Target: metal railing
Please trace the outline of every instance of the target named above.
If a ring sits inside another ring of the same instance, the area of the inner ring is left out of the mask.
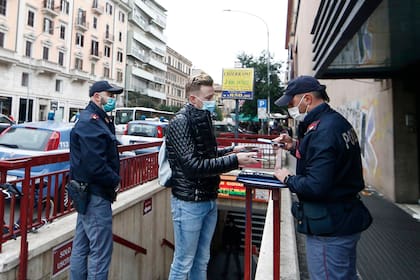
[[[4,160],[0,161],[0,183],[2,190],[0,197],[0,215],[3,219],[2,226],[2,234],[0,234],[0,253],[3,243],[18,236],[21,238],[19,279],[24,279],[26,275],[28,256],[27,232],[34,231],[60,217],[73,212],[72,202],[65,190],[68,179],[69,172],[68,168],[63,170],[43,174],[31,175],[31,168],[36,166],[69,161],[69,153],[61,153],[42,156]],[[122,179],[120,192],[124,191],[157,178],[158,174],[158,153],[133,154],[136,150],[161,146],[161,141],[149,143],[119,146],[119,151],[122,155],[120,160],[121,170],[120,174]],[[254,139],[217,138],[218,146],[240,145],[247,146],[251,145],[259,148],[259,156],[268,160],[257,165],[250,168],[273,169],[275,164],[275,156],[271,145],[258,142]],[[248,217],[245,250],[246,260],[249,258],[252,246],[251,241],[251,225]],[[246,206],[247,215],[252,212],[251,205],[254,196],[252,189],[246,188]],[[8,180],[7,172],[11,170],[23,170],[23,178]],[[276,227],[276,232],[273,237],[275,247],[279,248],[280,228]],[[141,253],[147,253],[140,246],[129,244],[131,248]],[[249,263],[245,262],[245,271],[249,272]],[[278,194],[276,193],[273,198],[278,202]],[[275,249],[275,257],[280,253]],[[279,212],[277,203],[275,212]],[[125,245],[126,240],[119,240]],[[277,256],[274,262],[279,262]],[[277,214],[274,219],[279,219]]]
[[[228,138],[230,137],[217,138],[217,142],[220,147],[225,147],[233,145],[244,146],[252,146],[258,148],[258,157],[262,158],[266,161],[261,162],[257,165],[249,167],[255,168],[270,169],[274,169],[276,160],[276,156],[273,150],[272,145],[264,143],[258,142],[257,139],[260,138],[272,139],[277,136],[260,135],[250,134],[246,134],[246,138],[244,134],[242,138]]]
[[[19,158],[0,161],[0,184],[1,188],[0,203],[0,216],[3,217],[2,231],[0,242],[0,253],[2,243],[21,234],[22,221],[27,221],[27,230],[35,230],[41,226],[73,211],[72,202],[65,190],[65,186],[68,180],[69,172],[68,168],[63,170],[36,175],[31,173],[31,169],[36,166],[41,166],[58,163],[64,163],[69,161],[69,152],[32,157]],[[121,167],[121,192],[157,178],[158,163],[157,160],[157,152],[137,155],[124,156],[124,153],[130,152],[141,149],[160,146],[161,142],[156,142],[152,143],[128,145],[119,147],[119,151],[123,154],[120,161]],[[18,179],[6,174],[12,171],[20,170],[24,177]],[[27,213],[23,215],[23,209],[27,209]]]

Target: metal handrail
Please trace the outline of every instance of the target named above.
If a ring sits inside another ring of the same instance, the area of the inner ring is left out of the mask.
[[[62,207],[58,209],[57,204],[64,205],[64,191],[60,196],[54,195],[54,203],[51,203],[51,190],[58,191],[59,186],[58,177],[62,175],[61,187],[66,186],[69,170],[67,169],[31,177],[31,168],[36,166],[69,161],[69,153],[65,152],[34,157],[25,157],[6,160],[0,160],[0,183],[7,183],[7,172],[10,170],[16,170],[23,169],[24,173],[24,178],[15,180],[9,182],[22,184],[22,195],[20,199],[19,227],[15,229],[15,214],[16,198],[10,196],[10,220],[7,226],[9,233],[3,233],[6,225],[4,221],[2,223],[2,232],[0,235],[0,253],[2,248],[2,244],[13,236],[20,235],[21,240],[20,251],[19,279],[26,279],[27,274],[28,256],[28,244],[27,237],[28,231],[38,227],[60,216],[73,212],[74,210],[70,205],[71,200],[67,201],[67,207]],[[122,164],[126,166],[134,165],[138,171],[139,176],[132,178],[131,174],[126,174],[122,176],[122,187],[120,191],[126,190],[143,183],[157,178],[157,152],[135,155],[121,159]],[[153,142],[153,143],[119,146],[120,153],[141,149],[160,146],[162,141]],[[116,241],[141,253],[147,253],[145,249],[122,238],[116,237]],[[4,219],[5,211],[5,193],[0,194],[0,214]],[[46,189],[46,196],[42,195]],[[45,205],[42,204],[44,199],[46,200]],[[50,215],[51,210],[54,212]],[[51,181],[55,181],[54,185]],[[46,184],[40,182],[47,182]]]
[[[25,178],[10,182],[23,184],[23,192],[20,216],[20,228],[14,229],[14,215],[10,215],[12,227],[9,234],[0,234],[0,253],[2,244],[16,234],[20,234],[21,238],[21,245],[19,275],[19,279],[26,279],[28,256],[28,252],[27,231],[35,227],[41,226],[44,221],[49,222],[60,216],[65,215],[74,211],[70,204],[66,207],[63,206],[64,198],[63,192],[59,196],[55,195],[53,204],[46,203],[44,210],[41,204],[41,200],[36,201],[35,191],[38,190],[39,194],[43,197],[42,193],[46,190],[46,194],[45,199],[51,199],[50,190],[58,191],[59,187],[65,186],[69,169],[31,177],[31,168],[35,166],[68,161],[69,159],[69,152],[63,153],[52,154],[47,156],[30,157],[0,161],[0,183],[7,181],[7,171],[24,168],[25,172]],[[157,152],[156,152],[121,158],[121,175],[122,179],[120,192],[148,181],[156,179],[158,175],[158,167]],[[119,152],[123,153],[145,148],[158,147],[162,144],[161,140],[151,143],[119,146]],[[255,140],[243,139],[218,139],[219,144],[223,144],[227,146],[234,144],[243,145],[252,143],[255,144]],[[138,252],[146,254],[147,250],[118,236],[114,237],[117,242]],[[4,195],[0,195],[0,215],[4,218],[4,206],[5,204]],[[267,146],[263,156],[270,156],[270,145],[262,144]],[[173,248],[170,242],[164,239],[161,245]],[[49,182],[44,186],[37,188],[36,182]],[[13,214],[16,201],[13,197],[11,206]],[[59,186],[58,176],[63,176],[64,179]],[[36,214],[35,223],[31,218]],[[52,215],[48,214],[52,208]],[[42,211],[45,210],[45,219]],[[249,198],[252,202],[251,192]],[[250,251],[251,246],[246,249]],[[58,208],[60,202],[62,206]],[[273,236],[279,236],[279,233]]]

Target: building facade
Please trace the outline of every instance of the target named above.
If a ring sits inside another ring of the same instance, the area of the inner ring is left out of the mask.
[[[151,0],[129,0],[131,11],[129,17],[129,29],[127,41],[127,73],[125,87],[125,106],[136,106],[155,107],[160,104],[165,104],[166,97],[165,90],[165,78],[167,67],[165,62],[166,50],[166,37],[163,33],[166,26],[166,10],[155,1]]]
[[[105,79],[120,86],[124,86],[126,51],[127,18],[130,10],[127,1],[123,0],[44,0],[40,1],[34,0],[15,1],[3,0],[0,4],[0,74],[2,85],[0,89],[0,111],[5,114],[13,116],[18,122],[29,121],[46,120],[49,111],[55,111],[55,118],[61,120],[69,120],[76,112],[85,107],[88,101],[88,91],[91,84],[96,80]]]
[[[327,86],[327,91],[331,98],[331,105],[345,116],[355,126],[361,146],[366,185],[374,187],[392,201],[404,203],[417,203],[420,196],[419,165],[419,130],[418,113],[420,102],[418,95],[416,70],[420,65],[420,51],[417,43],[420,39],[420,24],[415,15],[420,13],[419,1],[375,0],[327,1],[309,1],[289,0],[286,41],[289,52],[289,79],[301,75],[313,75]]]
[[[167,66],[166,81],[166,106],[182,107],[187,101],[185,90],[185,86],[191,74],[192,62],[171,48],[167,46],[166,61]]]

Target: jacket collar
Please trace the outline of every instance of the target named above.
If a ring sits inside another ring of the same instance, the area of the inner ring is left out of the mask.
[[[300,122],[298,126],[298,138],[302,138],[305,134],[307,130],[309,125],[314,122],[319,120],[319,119],[323,113],[328,111],[332,109],[331,108],[328,103],[323,103],[317,106],[307,114],[304,120],[305,121]]]
[[[87,107],[88,110],[92,111],[103,119],[108,121],[109,123],[109,118],[105,111],[96,105],[94,102],[90,101]]]
[[[206,110],[196,108],[195,106],[190,103],[187,103],[185,106],[186,110],[188,111],[195,116],[203,117],[210,114],[210,112]]]
[[[304,124],[308,125],[313,122],[319,119],[322,114],[323,113],[331,109],[331,108],[328,103],[323,103],[317,106],[312,110],[308,113],[303,122]]]

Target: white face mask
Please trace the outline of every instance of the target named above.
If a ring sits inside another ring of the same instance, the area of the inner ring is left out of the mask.
[[[306,112],[304,113],[300,113],[299,108],[300,105],[303,100],[304,96],[303,95],[300,101],[297,106],[290,108],[288,108],[288,112],[291,117],[297,121],[303,121],[307,114],[307,111],[308,107],[306,107]]]

